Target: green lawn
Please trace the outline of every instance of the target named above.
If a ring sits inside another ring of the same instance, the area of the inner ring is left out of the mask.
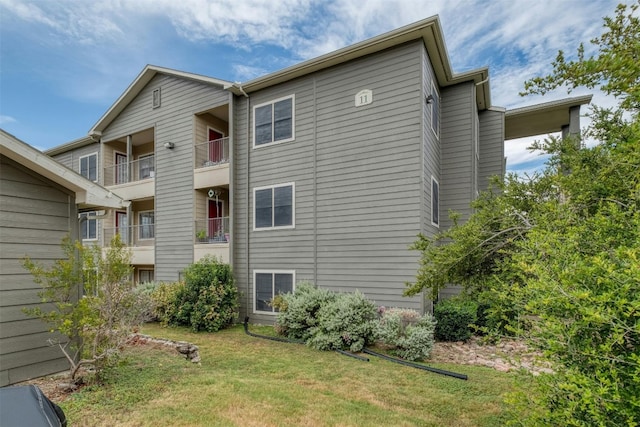
[[[142,347],[128,348],[120,367],[109,376],[109,381],[105,385],[88,387],[61,403],[72,426],[375,426],[504,426],[505,409],[502,403],[503,396],[514,388],[515,376],[484,368],[458,365],[434,364],[438,368],[468,374],[469,380],[465,381],[391,363],[374,357],[367,363],[332,352],[322,352],[300,345],[275,342],[245,335],[241,325],[215,334],[194,334],[185,329],[163,328],[153,324],[145,326],[141,332],[152,336],[191,342],[199,346],[202,362],[200,366],[188,362],[177,353]],[[271,327],[251,327],[252,332],[269,334]]]

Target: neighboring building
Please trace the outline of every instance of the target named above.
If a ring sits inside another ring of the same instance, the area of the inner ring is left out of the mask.
[[[90,131],[89,136],[46,152],[52,157],[132,202],[127,210],[112,210],[100,224],[88,225],[82,237],[105,244],[116,231],[122,233],[133,248],[136,280],[176,281],[185,266],[209,253],[231,263],[242,295],[241,314],[263,322],[272,321],[274,312],[268,303],[275,294],[292,290],[297,282],[307,280],[325,288],[340,291],[359,290],[379,305],[408,307],[423,311],[431,308],[422,296],[404,297],[405,282],[414,280],[420,254],[409,249],[419,232],[429,236],[451,225],[448,212],[455,209],[465,219],[470,213],[469,204],[488,183],[490,175],[504,176],[504,140],[577,128],[579,107],[590,101],[590,96],[508,111],[491,105],[488,68],[459,73],[452,72],[437,16],[242,84],[148,65]]]
[[[126,205],[124,201],[106,189],[87,180],[45,155],[0,129],[0,387],[36,377],[68,369],[69,363],[57,346],[49,346],[46,341],[54,336],[48,332],[49,326],[41,320],[24,315],[23,309],[41,305],[38,293],[42,288],[34,282],[30,273],[22,267],[22,261],[27,254],[33,260],[47,265],[62,257],[61,241],[67,235],[75,239],[79,236],[79,226],[85,223],[78,215],[78,209],[107,209],[120,208]]]

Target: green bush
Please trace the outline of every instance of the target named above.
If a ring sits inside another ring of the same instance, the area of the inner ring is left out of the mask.
[[[153,318],[158,321],[164,326],[171,324],[176,323],[176,317],[179,306],[178,295],[183,293],[183,290],[185,286],[184,282],[175,282],[171,283],[160,283],[151,291],[152,309]]]
[[[435,329],[435,339],[442,341],[467,341],[471,336],[472,332],[471,327],[477,321],[477,306],[474,302],[453,298],[437,302],[433,311],[436,322]]]
[[[335,298],[320,307],[317,313],[317,326],[311,329],[311,337],[307,342],[311,347],[321,350],[347,349],[353,352],[361,351],[363,347],[374,341],[375,337],[375,330],[376,310],[374,304],[366,299],[362,293],[357,291],[353,293],[343,293],[335,294]]]
[[[279,311],[277,315],[276,326],[276,331],[290,339],[306,341],[311,337],[312,328],[317,327],[317,314],[321,307],[335,300],[336,294],[329,291],[316,288],[313,284],[306,282],[298,283],[294,292],[276,296],[271,304]]]
[[[431,315],[426,315],[422,316],[415,310],[395,308],[385,309],[382,306],[379,310],[381,317],[377,323],[376,338],[384,345],[390,347],[391,353],[404,359],[413,361],[426,358],[430,355],[434,342],[434,332],[435,322]]]
[[[202,331],[215,332],[229,325],[237,318],[238,300],[238,291],[235,285],[230,266],[211,256],[206,256],[188,267],[184,273],[185,285],[177,290],[176,294],[177,308],[175,315],[172,319],[172,323],[190,326],[195,331]]]

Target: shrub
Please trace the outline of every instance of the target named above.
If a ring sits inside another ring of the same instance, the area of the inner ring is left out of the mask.
[[[174,323],[177,323],[176,320],[177,313],[179,306],[178,296],[184,292],[185,282],[174,282],[172,283],[159,283],[151,293],[152,306],[153,304],[152,312],[153,318],[158,321],[164,326]]]
[[[443,341],[467,341],[471,336],[471,325],[476,322],[477,314],[477,306],[474,302],[453,298],[438,302],[435,306],[434,311],[434,316],[436,321],[435,330],[435,339]]]
[[[430,315],[421,316],[418,312],[414,310],[397,308],[385,309],[381,307],[381,316],[377,324],[376,336],[379,341],[386,346],[391,347],[391,353],[397,356],[411,361],[424,359],[428,357],[433,347],[435,322]]]
[[[230,324],[237,318],[238,300],[238,292],[232,275],[230,266],[211,256],[205,256],[197,262],[188,266],[184,273],[185,279],[185,285],[177,291],[176,297],[178,308],[172,322],[179,324],[188,325],[195,331],[202,331],[215,332]]]
[[[317,326],[311,328],[311,337],[307,342],[311,347],[322,350],[348,349],[353,352],[361,351],[363,347],[374,341],[375,337],[375,329],[376,310],[374,304],[366,299],[362,293],[357,291],[353,293],[334,294],[333,298],[319,308],[317,312]]]
[[[311,329],[317,326],[317,314],[321,307],[331,302],[336,298],[336,294],[329,291],[316,288],[313,284],[306,282],[302,282],[296,285],[295,292],[278,295],[271,303],[279,311],[277,315],[276,325],[276,331],[290,339],[306,341],[311,337]]]

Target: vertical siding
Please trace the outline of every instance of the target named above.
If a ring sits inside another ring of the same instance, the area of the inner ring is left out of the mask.
[[[470,213],[469,203],[475,195],[474,162],[474,142],[475,124],[474,120],[475,106],[475,99],[473,82],[469,82],[442,89],[441,130],[440,199],[441,209],[440,226],[446,228],[452,225],[448,215],[448,211],[456,211],[462,215],[462,220],[466,219]]]
[[[420,220],[422,181],[421,147],[422,143],[422,108],[421,43],[413,43],[345,64],[251,95],[250,99],[238,98],[235,119],[235,206],[234,266],[239,285],[244,295],[243,309],[258,321],[273,321],[272,317],[252,314],[252,273],[255,269],[296,271],[296,281],[310,280],[323,287],[340,291],[359,290],[380,305],[422,308],[421,297],[409,299],[402,296],[405,281],[414,279],[418,256],[407,249],[421,229]],[[253,149],[251,135],[251,106],[295,93],[295,141]],[[295,182],[295,230],[252,231],[253,187]],[[373,90],[373,104],[361,107],[354,107],[355,95],[362,89]]]
[[[182,79],[158,73],[103,133],[103,141],[111,141],[150,127],[155,129],[156,176],[155,181],[155,278],[159,281],[173,281],[178,279],[180,271],[193,262],[194,256],[193,250],[195,231],[194,225],[195,215],[195,193],[193,187],[194,153],[194,144],[199,142],[195,132],[197,120],[195,116],[211,109],[228,103],[228,93],[222,89],[186,79]],[[161,107],[152,109],[152,91],[161,87]],[[172,150],[163,148],[164,142],[173,142],[176,146]]]
[[[492,176],[498,176],[503,177],[505,173],[504,166],[504,111],[492,110],[482,111],[479,117],[480,123],[480,157],[479,180],[479,189],[483,190],[487,189]]]
[[[22,259],[26,255],[37,261],[47,264],[63,256],[60,245],[62,239],[73,230],[72,237],[76,237],[77,218],[74,195],[55,184],[27,170],[22,166],[2,156],[0,160],[0,245],[2,249],[0,257],[0,386],[68,369],[68,362],[57,347],[48,346],[47,339],[52,338],[45,323],[37,319],[31,318],[22,312],[23,307],[33,308],[39,305],[40,300],[37,294],[41,289],[33,280],[32,276],[22,267]]]

